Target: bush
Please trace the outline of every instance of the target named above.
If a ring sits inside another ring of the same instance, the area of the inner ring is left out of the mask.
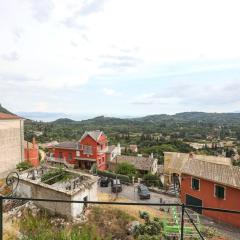
[[[134,165],[132,164],[126,163],[128,162],[122,162],[124,163],[120,163],[117,165],[116,172],[118,174],[126,175],[130,177],[131,179],[134,175],[135,177],[136,171],[136,169]]]
[[[41,182],[44,182],[50,185],[51,185],[57,182],[62,181],[66,181],[71,179],[76,176],[75,175],[71,173],[65,171],[64,169],[61,168],[57,169],[51,170],[44,174],[41,178]]]
[[[152,220],[150,220],[149,215],[148,213],[144,212],[140,212],[140,217],[145,220],[145,224],[141,224],[135,227],[134,232],[134,236],[139,240],[150,240],[161,239],[161,232],[163,228],[163,224],[160,220],[159,218],[155,218]]]
[[[149,187],[153,187],[151,186],[162,188],[163,186],[163,185],[160,179],[157,175],[149,174],[145,175],[144,174],[143,180],[145,184]]]
[[[105,171],[97,170],[97,174],[101,176],[108,177],[113,179],[116,178],[117,175],[118,180],[119,178],[121,182],[126,183],[130,183],[131,181],[129,177],[125,175],[112,173],[113,172]]]
[[[24,161],[18,164],[17,165],[16,167],[18,171],[23,171],[29,169],[33,167],[31,163],[27,161]]]

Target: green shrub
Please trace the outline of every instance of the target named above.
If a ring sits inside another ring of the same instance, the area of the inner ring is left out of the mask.
[[[113,172],[105,171],[97,170],[97,174],[100,176],[109,177],[109,178],[113,178],[113,179],[117,177],[121,181],[125,183],[130,183],[131,181],[129,177],[125,175],[112,173]]]
[[[18,164],[17,165],[16,167],[18,171],[23,171],[29,169],[33,167],[31,163],[27,161],[24,161]]]
[[[41,178],[41,182],[47,183],[47,184],[51,185],[57,182],[62,181],[66,181],[71,179],[75,177],[75,175],[71,173],[67,172],[62,168],[57,168],[59,169],[54,169],[49,171],[42,176]]]
[[[163,185],[160,179],[157,175],[149,174],[145,175],[144,174],[143,180],[145,184],[149,187],[153,187],[151,186],[162,188],[163,186]]]
[[[153,218],[155,219],[151,220],[148,213],[146,212],[139,212],[140,218],[144,219],[146,223],[142,224],[141,224],[135,227],[134,232],[134,237],[138,240],[150,240],[161,239],[161,232],[163,228],[163,224],[159,218]]]
[[[136,169],[134,165],[132,164],[127,163],[129,162],[123,162],[121,163],[120,163],[117,165],[116,172],[118,174],[129,176],[131,179],[134,175],[135,177],[136,171]]]

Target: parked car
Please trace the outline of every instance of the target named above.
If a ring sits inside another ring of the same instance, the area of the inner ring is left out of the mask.
[[[114,179],[111,181],[111,185],[112,191],[113,193],[117,193],[122,191],[122,185],[119,179]]]
[[[138,186],[138,194],[140,199],[150,199],[151,196],[149,190],[146,186],[141,184],[141,185]]]
[[[102,177],[100,180],[100,187],[108,187],[110,180],[108,177]]]

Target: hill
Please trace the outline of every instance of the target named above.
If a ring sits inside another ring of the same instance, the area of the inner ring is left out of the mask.
[[[52,122],[54,124],[70,124],[76,122],[74,120],[67,118],[60,118]]]

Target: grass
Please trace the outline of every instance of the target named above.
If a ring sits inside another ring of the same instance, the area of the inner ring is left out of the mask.
[[[19,231],[22,237],[14,239],[27,240],[93,240],[102,240],[121,239],[125,239],[127,235],[126,230],[126,225],[132,221],[136,219],[121,210],[109,208],[105,206],[106,207],[93,207],[88,214],[88,219],[87,223],[83,224],[76,224],[72,223],[64,224],[59,224],[54,217],[50,217],[46,212],[42,211],[36,216],[32,215],[31,211],[25,211],[23,216],[19,222]],[[128,240],[133,238],[127,238]]]

